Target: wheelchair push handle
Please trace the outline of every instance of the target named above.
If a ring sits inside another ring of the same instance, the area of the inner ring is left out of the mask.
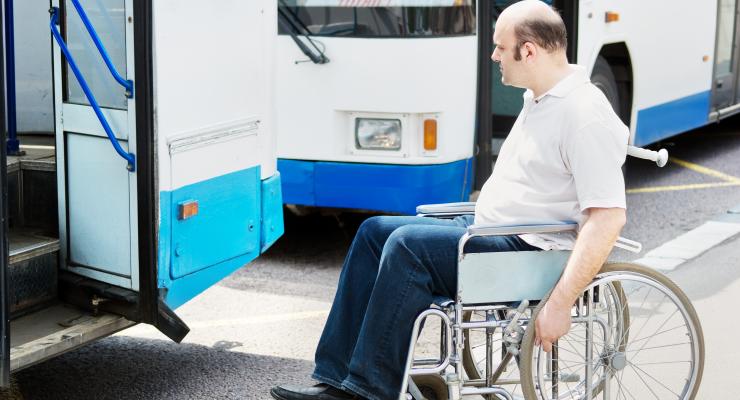
[[[669,156],[666,149],[661,149],[658,151],[654,151],[630,145],[627,150],[627,154],[631,156],[648,160],[653,161],[656,163],[658,167],[663,167],[667,164]]]

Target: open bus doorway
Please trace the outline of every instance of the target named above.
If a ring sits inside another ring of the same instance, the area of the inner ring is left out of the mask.
[[[46,19],[37,25],[17,25],[26,29],[45,29],[52,51],[41,52],[52,66],[53,134],[50,141],[21,136],[19,149],[27,153],[0,160],[7,169],[2,195],[8,199],[7,224],[2,231],[10,244],[3,276],[0,386],[9,384],[7,375],[111,334],[139,322],[150,324],[179,343],[190,329],[173,311],[268,249],[283,234],[280,177],[276,170],[274,122],[274,38],[277,9],[274,1],[232,2],[205,10],[198,0],[180,0],[176,4],[138,0],[52,0],[50,4],[38,1],[30,2]],[[197,19],[203,30],[196,30],[181,21]],[[14,42],[6,36],[3,49],[13,53]],[[200,49],[201,57],[192,58],[193,47]],[[13,22],[12,14],[5,13],[3,22]],[[245,37],[236,45],[227,39]],[[212,62],[228,57],[229,63]]]
[[[736,104],[740,90],[740,82],[737,78],[738,64],[738,47],[740,43],[737,39],[737,22],[740,17],[737,13],[737,0],[719,0],[718,5],[717,34],[713,78],[713,93],[712,108],[719,113],[729,113],[735,110],[728,110]]]
[[[4,23],[6,27],[3,46],[6,55],[7,91],[4,98],[8,105],[5,119],[8,130],[7,157],[2,160],[5,167],[3,195],[6,199],[7,225],[3,231],[7,238],[8,247],[5,289],[2,293],[7,325],[3,331],[7,352],[2,352],[3,376],[72,349],[88,341],[111,334],[144,319],[144,307],[139,298],[123,292],[110,303],[119,303],[120,310],[117,316],[102,306],[96,313],[97,306],[89,297],[95,289],[82,283],[80,274],[69,274],[67,250],[71,248],[66,227],[70,212],[67,202],[83,189],[67,190],[72,174],[79,176],[68,150],[69,130],[94,137],[94,122],[65,109],[64,104],[74,102],[81,103],[82,88],[68,66],[73,57],[83,58],[79,63],[93,86],[109,76],[91,72],[92,60],[85,60],[83,53],[92,54],[90,46],[82,45],[85,31],[81,14],[74,12],[76,1],[52,2],[26,2],[4,1]],[[109,32],[110,20],[102,21],[100,17],[110,17],[108,11],[133,13],[133,4],[121,5],[104,0],[91,14],[92,26],[100,32],[107,53],[116,56],[116,39]],[[99,198],[81,205],[90,216],[96,208],[112,202],[100,198],[105,186],[82,177],[81,184],[98,193]],[[87,174],[105,171],[94,158],[108,153],[77,151],[75,160],[85,162]],[[78,246],[109,255],[113,253],[93,245],[109,238],[110,234],[99,233]],[[53,29],[58,30],[62,40],[70,45],[70,58],[63,57],[53,43]],[[105,229],[118,210],[113,209],[105,219],[99,215],[87,221]],[[104,106],[108,106],[104,91],[98,85],[93,90],[102,100]],[[103,302],[110,301],[103,290],[92,296]],[[126,196],[126,211],[130,204],[137,208],[138,202]],[[119,240],[129,246],[134,236]],[[95,283],[109,285],[115,282],[102,280]],[[64,19],[72,16],[78,19],[76,23]],[[110,111],[104,110],[104,116],[111,118]],[[120,16],[121,25],[125,25],[125,16]],[[135,46],[128,46],[128,51],[133,52]],[[115,183],[116,179],[108,178],[109,183]],[[92,2],[85,2],[89,10]],[[121,127],[114,119],[115,128]],[[3,385],[10,383],[3,378]]]

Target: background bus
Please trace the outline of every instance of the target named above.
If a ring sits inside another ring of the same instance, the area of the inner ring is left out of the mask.
[[[20,137],[20,147],[13,148],[11,131],[8,153],[0,152],[3,223],[0,238],[10,247],[0,246],[0,387],[9,384],[9,374],[140,322],[152,324],[176,342],[184,339],[189,327],[172,311],[262,253],[283,233],[280,177],[276,170],[274,122],[274,47],[277,9],[274,1],[226,2],[216,7],[204,7],[201,1],[154,2],[139,0],[53,0],[49,2],[17,2],[26,14],[47,14],[40,24],[19,24],[13,30],[12,8],[3,8],[7,67],[0,76],[8,85],[8,113],[2,113],[10,131],[15,129],[14,57],[28,55],[27,47],[15,52],[13,36],[21,41],[43,29],[41,47],[54,43],[39,61],[39,80],[34,87],[50,87],[53,109],[36,106],[21,109],[20,115],[52,113],[53,134]]]
[[[283,178],[284,200],[288,204],[377,210],[412,214],[419,203],[466,201],[472,190],[480,187],[490,174],[493,160],[522,105],[522,90],[502,86],[498,69],[490,59],[492,33],[498,13],[514,1],[398,1],[280,0],[278,51],[278,166]],[[739,111],[736,49],[736,0],[711,1],[698,8],[694,2],[663,0],[645,2],[618,0],[580,1],[556,0],[547,2],[561,11],[569,33],[569,61],[588,67],[594,83],[602,90],[631,131],[630,143],[640,147],[716,121]]]

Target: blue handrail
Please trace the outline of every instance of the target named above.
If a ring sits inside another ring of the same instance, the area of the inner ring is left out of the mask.
[[[131,80],[127,80],[122,77],[114,67],[110,58],[96,31],[92,25],[86,13],[80,4],[78,0],[71,0],[81,19],[102,57],[109,70],[117,82],[126,89],[126,95],[129,99],[133,97],[133,83]]]
[[[121,146],[115,136],[96,99],[92,93],[86,81],[80,71],[60,33],[57,28],[59,15],[59,7],[52,7],[52,15],[50,23],[50,28],[56,41],[59,45],[66,58],[68,63],[96,114],[116,152],[128,162],[127,170],[135,172],[135,155],[131,153],[126,153]]]

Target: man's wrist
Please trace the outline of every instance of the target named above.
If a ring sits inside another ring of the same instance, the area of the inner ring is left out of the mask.
[[[555,310],[560,311],[570,310],[573,306],[573,302],[565,299],[561,292],[556,289],[553,292],[548,301],[548,305]]]

